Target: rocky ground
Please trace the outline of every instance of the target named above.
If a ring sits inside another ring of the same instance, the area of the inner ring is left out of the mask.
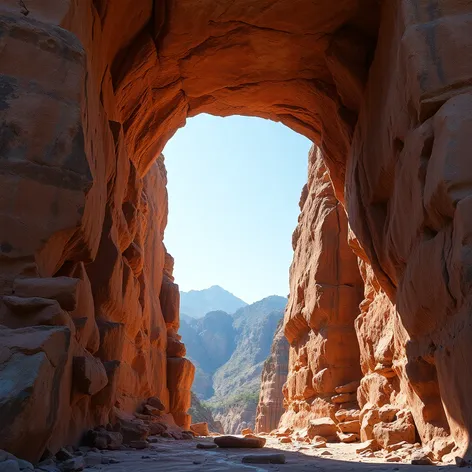
[[[207,472],[240,471],[312,471],[321,472],[325,470],[342,472],[363,471],[390,472],[402,470],[408,472],[420,466],[411,464],[411,459],[406,463],[387,463],[384,454],[380,452],[370,457],[363,457],[358,454],[359,444],[329,444],[322,448],[317,448],[312,445],[294,442],[290,444],[281,444],[279,439],[267,436],[267,443],[263,449],[198,449],[197,444],[213,444],[213,438],[198,438],[178,441],[167,438],[152,438],[146,449],[125,448],[115,451],[101,451],[84,448],[77,450],[73,459],[77,468],[67,467],[66,463],[49,461],[38,466],[34,472],[72,472],[80,469],[86,472],[166,472],[203,471]],[[286,464],[244,464],[243,457],[254,454],[259,455],[284,454]],[[427,465],[420,468],[422,472],[427,472],[435,469],[444,472],[451,470],[456,466]],[[5,469],[9,472],[27,471],[24,467]],[[6,462],[0,462],[0,470],[3,472]]]

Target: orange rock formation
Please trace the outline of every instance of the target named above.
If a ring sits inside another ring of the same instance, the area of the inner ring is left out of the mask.
[[[86,428],[113,420],[114,414],[133,412],[146,397],[157,396],[180,425],[188,426],[189,389],[193,373],[178,335],[178,290],[172,279],[172,263],[162,243],[167,214],[166,178],[160,151],[186,117],[201,113],[254,115],[280,121],[316,142],[327,169],[313,155],[310,178],[319,180],[320,189],[309,185],[299,227],[286,329],[292,352],[286,394],[289,408],[283,421],[299,425],[313,415],[333,416],[339,402],[354,402],[351,380],[362,378],[356,397],[361,410],[361,434],[386,444],[399,428],[409,432],[413,423],[421,440],[441,456],[455,446],[455,455],[468,457],[472,425],[471,384],[466,366],[471,365],[470,211],[469,148],[472,102],[470,91],[472,42],[470,2],[455,0],[337,0],[224,1],[166,0],[0,0],[0,272],[1,376],[7,386],[0,395],[0,447],[34,461],[45,451],[76,440]],[[351,246],[355,249],[364,285],[364,299],[358,311],[362,285],[344,239],[348,232],[343,205],[349,221]],[[334,235],[330,238],[316,230],[325,227]]]
[[[284,389],[286,411],[281,419],[281,426],[306,427],[310,419],[329,417],[335,418],[337,408],[357,408],[356,385],[361,377],[358,343],[354,323],[362,297],[362,282],[355,255],[348,244],[348,225],[344,209],[335,197],[327,169],[323,162],[320,150],[313,147],[310,153],[308,182],[302,193],[300,204],[301,212],[298,225],[293,234],[294,259],[290,271],[290,295],[284,322],[285,334],[290,344],[288,377]]]

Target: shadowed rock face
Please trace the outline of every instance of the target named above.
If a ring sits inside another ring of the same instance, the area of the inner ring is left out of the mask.
[[[438,456],[447,451],[449,437],[457,444],[456,455],[467,455],[472,428],[471,384],[466,366],[472,363],[470,312],[471,181],[469,159],[471,119],[472,36],[470,3],[457,0],[344,0],[216,1],[100,0],[67,1],[51,0],[1,0],[0,5],[0,295],[0,324],[17,331],[8,355],[2,356],[1,372],[13,373],[21,365],[29,364],[28,403],[16,425],[0,423],[0,445],[30,460],[37,460],[45,446],[55,451],[62,443],[75,441],[86,427],[113,420],[113,407],[132,412],[143,398],[156,394],[181,425],[186,425],[193,366],[182,357],[186,350],[179,344],[178,289],[172,278],[172,263],[162,243],[167,214],[166,178],[160,150],[187,117],[206,111],[217,115],[248,114],[280,121],[318,143],[334,192],[322,208],[341,217],[343,203],[348,216],[351,243],[360,259],[365,297],[358,312],[339,310],[355,322],[363,378],[356,397],[365,413],[393,402],[409,408],[422,442],[430,441]],[[291,343],[287,398],[316,410],[319,397],[327,413],[336,381],[308,377],[348,364],[332,350],[316,354],[315,345],[338,345],[332,317],[312,316],[319,284],[329,286],[323,277],[313,277],[300,287],[293,286],[285,330]],[[23,330],[37,330],[38,324],[65,331],[46,347],[24,347]],[[322,238],[302,216],[298,245],[312,252]],[[16,401],[19,383],[12,382],[12,389],[1,393],[0,407]],[[347,252],[334,249],[326,255],[345,263]],[[303,314],[296,306],[301,298],[314,301]],[[40,394],[45,385],[60,393],[57,397]],[[375,431],[375,413],[361,419]],[[68,359],[46,355],[49,349],[61,351]],[[65,285],[53,279],[60,276],[78,279]],[[44,278],[43,283],[19,283],[19,279]],[[294,268],[303,266],[301,255],[297,256]],[[337,277],[334,284],[336,294],[342,285]]]

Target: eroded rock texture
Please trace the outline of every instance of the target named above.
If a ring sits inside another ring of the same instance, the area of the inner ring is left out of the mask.
[[[283,331],[283,320],[281,320],[275,333],[271,348],[270,354],[264,364],[261,379],[261,384],[259,400],[256,413],[255,428],[255,432],[269,432],[277,428],[280,418],[284,412],[282,388],[287,378],[288,370],[288,360],[289,346]]]
[[[35,461],[46,446],[53,450],[77,438],[87,426],[108,421],[111,411],[133,411],[144,396],[155,395],[186,426],[192,370],[178,336],[178,293],[162,241],[166,217],[165,172],[159,156],[164,144],[188,116],[204,112],[226,115],[238,113],[279,120],[316,142],[330,174],[315,157],[295,244],[291,297],[285,330],[291,345],[286,395],[288,408],[284,421],[300,425],[313,415],[332,416],[337,401],[354,401],[351,381],[363,375],[357,395],[364,431],[388,443],[397,424],[410,434],[412,420],[423,443],[429,442],[439,457],[456,444],[455,454],[468,457],[472,424],[470,368],[471,360],[470,165],[472,46],[470,2],[458,0],[296,0],[181,1],[139,0],[0,0],[0,316],[3,327],[1,372],[14,380],[0,398],[0,408],[19,412],[18,423],[0,422],[0,446]],[[360,280],[345,241],[347,227],[339,201],[345,205],[365,287],[365,298],[359,313]],[[28,380],[16,376],[19,366],[28,365]],[[399,410],[393,415],[390,407],[410,410],[412,419]],[[26,403],[15,403],[19,395]]]
[[[471,5],[467,2],[405,2],[385,3],[375,58],[372,65],[364,103],[351,149],[346,182],[346,198],[350,224],[365,253],[360,257],[372,267],[365,269],[367,300],[356,326],[360,335],[373,328],[372,340],[361,349],[365,374],[373,372],[384,376],[364,379],[360,400],[372,403],[385,402],[390,394],[389,384],[397,384],[404,402],[411,410],[420,438],[441,455],[449,449],[447,438],[451,432],[458,448],[457,455],[468,455],[472,416],[468,399],[470,393],[469,368],[472,351],[466,340],[470,335],[470,287],[468,274],[470,269],[470,216],[466,216],[471,193],[468,158],[471,118],[471,99],[469,83],[472,72],[470,62],[459,60],[458,56],[469,57],[472,50],[470,27]],[[391,327],[393,338],[382,326],[386,321]],[[396,380],[385,379],[385,373]]]
[[[302,193],[300,204],[301,212],[298,225],[293,235],[294,259],[290,271],[290,296],[285,315],[284,331],[290,345],[288,378],[283,390],[286,410],[281,420],[281,425],[302,428],[312,419],[323,417],[333,417],[338,407],[351,408],[357,406],[356,392],[361,373],[359,366],[359,348],[354,323],[362,297],[362,283],[355,255],[348,245],[348,226],[344,209],[335,197],[328,172],[319,149],[314,147],[310,150],[308,182]],[[351,384],[339,393],[336,388]]]

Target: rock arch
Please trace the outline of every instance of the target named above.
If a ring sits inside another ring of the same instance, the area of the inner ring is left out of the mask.
[[[367,288],[363,315],[382,298],[386,301],[379,309],[394,325],[391,366],[423,440],[452,435],[461,455],[467,452],[472,424],[469,381],[462,375],[470,357],[469,214],[470,187],[466,152],[470,125],[471,5],[457,0],[257,1],[257,9],[253,1],[95,0],[0,0],[0,119],[1,179],[0,202],[0,280],[2,288],[1,323],[14,330],[1,335],[18,341],[9,345],[5,374],[14,376],[25,362],[33,368],[22,415],[0,431],[1,446],[35,460],[42,451],[76,439],[84,428],[106,420],[113,405],[130,412],[145,396],[158,395],[180,423],[184,425],[192,370],[178,336],[178,289],[172,279],[172,260],[161,243],[167,215],[164,167],[159,151],[187,117],[204,111],[216,114],[248,114],[279,120],[319,144],[338,198],[345,205]],[[36,446],[18,445],[16,438],[26,428],[41,396],[33,387],[39,371],[44,372],[48,414],[35,427]],[[374,356],[364,362],[365,384],[361,394],[374,403],[381,360]],[[10,392],[1,407],[12,416],[16,392]],[[38,335],[36,324],[53,325]],[[28,349],[30,336],[36,344],[33,357]]]

